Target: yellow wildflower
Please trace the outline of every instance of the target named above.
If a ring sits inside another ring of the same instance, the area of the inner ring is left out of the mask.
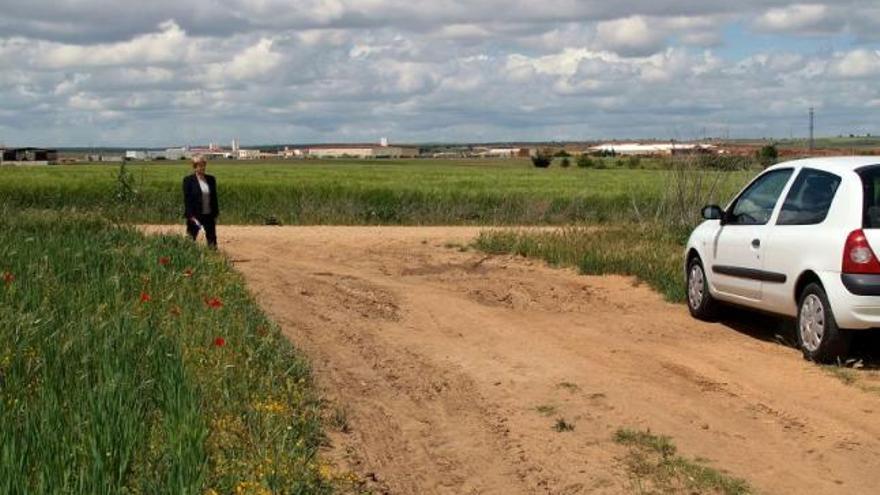
[[[333,473],[332,468],[329,464],[321,463],[318,468],[318,472],[321,477],[327,480],[333,479]]]
[[[235,489],[235,495],[271,495],[271,491],[259,483],[250,481],[247,481],[238,483]]]
[[[253,403],[254,410],[261,412],[272,414],[287,414],[290,410],[288,406],[285,404],[275,400],[267,400],[265,401]]]

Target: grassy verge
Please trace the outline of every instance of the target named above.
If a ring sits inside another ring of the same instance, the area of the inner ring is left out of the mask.
[[[221,258],[177,237],[145,237],[130,229],[114,227],[98,217],[55,213],[30,214],[0,210],[0,428],[0,493],[324,493],[331,490],[326,467],[319,464],[317,452],[322,440],[319,404],[311,387],[308,367],[255,304],[240,279]]]
[[[627,429],[619,429],[614,438],[616,442],[630,448],[625,461],[634,484],[636,493],[689,493],[735,495],[742,495],[753,492],[745,481],[731,477],[714,469],[684,458],[676,454],[676,448],[669,437],[655,435],[648,431],[638,431]]]
[[[543,232],[501,231],[483,232],[475,242],[478,249],[495,254],[514,254],[542,259],[553,265],[577,267],[581,273],[595,275],[618,274],[636,277],[664,295],[668,300],[679,302],[686,298],[682,280],[684,275],[682,256],[683,250],[683,235],[672,233],[664,229],[637,224],[626,224],[597,228],[568,228]]]

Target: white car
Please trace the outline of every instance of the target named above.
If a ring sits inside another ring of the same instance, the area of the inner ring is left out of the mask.
[[[713,204],[702,209],[706,220],[692,232],[685,252],[688,307],[693,316],[700,319],[712,319],[720,301],[796,318],[798,343],[806,359],[829,363],[846,356],[853,331],[880,327],[880,265],[874,248],[880,248],[880,157],[828,157],[785,162],[768,168],[753,180],[723,209]]]

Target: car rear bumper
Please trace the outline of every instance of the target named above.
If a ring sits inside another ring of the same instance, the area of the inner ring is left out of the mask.
[[[819,274],[824,286],[836,320],[839,327],[846,329],[865,329],[880,328],[880,275],[851,275],[836,273],[826,272]]]
[[[860,296],[880,296],[880,275],[874,274],[841,274],[841,280],[845,288],[852,294]]]

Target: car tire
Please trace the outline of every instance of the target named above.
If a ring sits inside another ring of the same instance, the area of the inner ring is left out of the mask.
[[[712,321],[717,318],[718,310],[718,303],[709,291],[709,286],[704,267],[698,257],[694,256],[688,263],[686,282],[686,289],[687,305],[691,315],[695,318],[706,321]]]
[[[799,298],[796,333],[798,344],[805,359],[819,363],[836,363],[846,358],[852,336],[851,332],[839,328],[824,289],[819,283],[811,283],[804,288]]]

